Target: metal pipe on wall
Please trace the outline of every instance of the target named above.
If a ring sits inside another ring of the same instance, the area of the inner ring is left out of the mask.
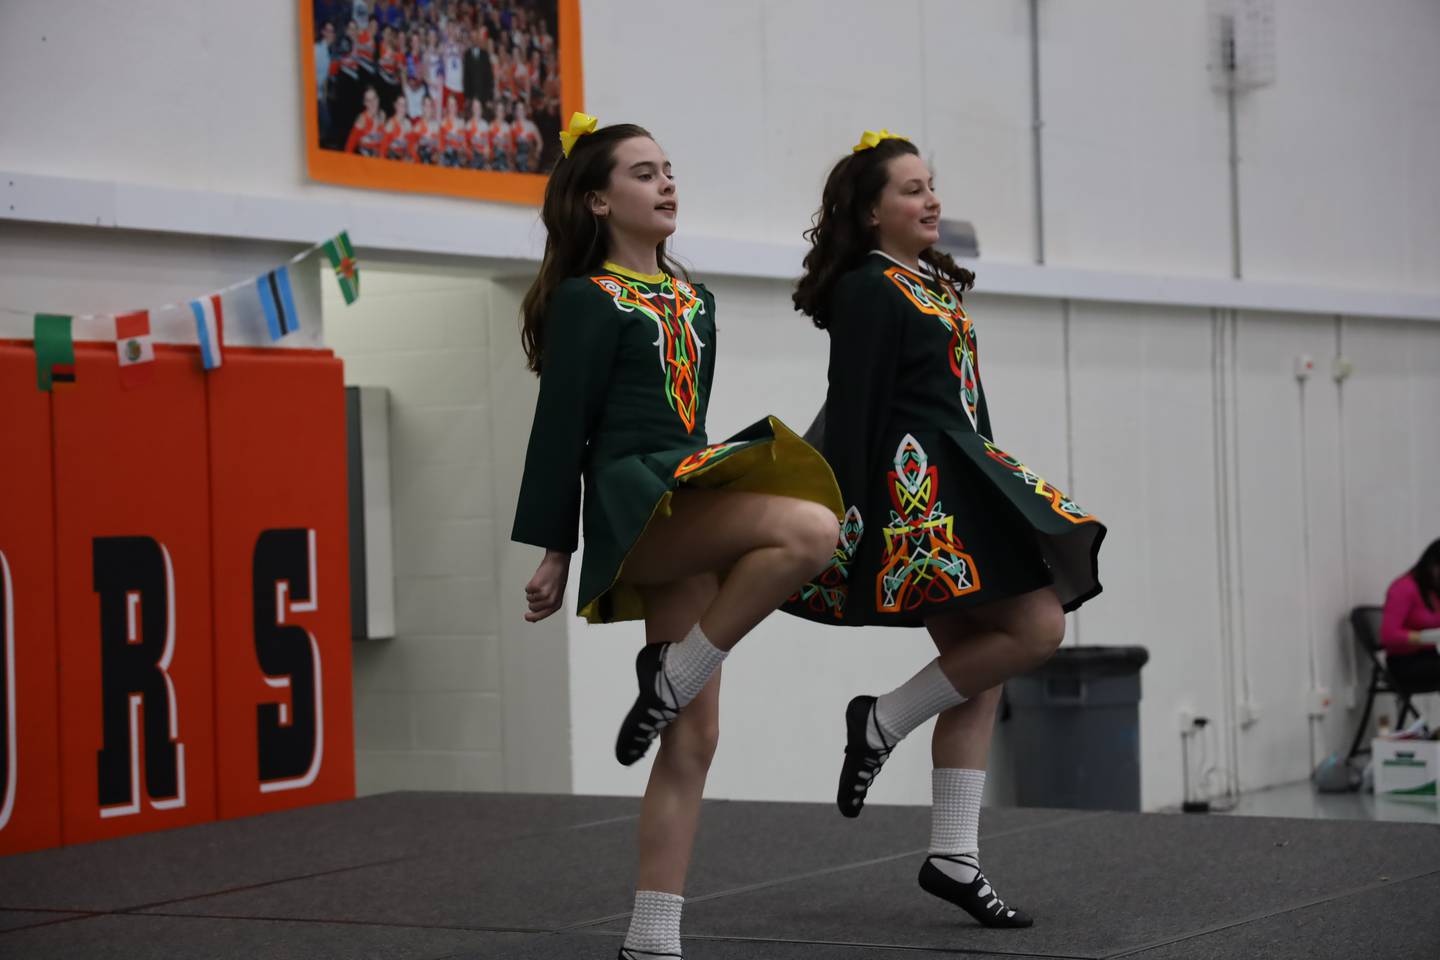
[[[1029,0],[1030,55],[1032,92],[1031,117],[1035,211],[1035,263],[1042,265],[1046,262],[1042,149],[1042,128],[1040,75],[1039,20],[1038,0]]]

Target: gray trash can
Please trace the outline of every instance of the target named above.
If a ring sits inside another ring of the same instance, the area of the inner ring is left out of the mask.
[[[1138,707],[1141,693],[1140,670],[1148,660],[1148,650],[1134,646],[1062,647],[1048,663],[1029,674],[1011,679],[1004,685],[1008,709],[1006,737],[1013,765],[1016,803],[1020,806],[1121,810],[1140,810],[1140,773]]]

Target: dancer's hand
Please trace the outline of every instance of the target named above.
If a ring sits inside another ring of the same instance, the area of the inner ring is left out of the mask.
[[[525,589],[529,610],[523,617],[528,622],[537,622],[549,616],[559,609],[563,602],[571,554],[548,550]]]

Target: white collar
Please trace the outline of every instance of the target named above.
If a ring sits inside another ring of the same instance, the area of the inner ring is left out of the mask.
[[[933,272],[924,261],[920,261],[920,269],[918,270],[892,256],[881,249],[876,248],[869,251],[871,254],[875,254],[887,259],[911,273],[926,279],[936,279]]]

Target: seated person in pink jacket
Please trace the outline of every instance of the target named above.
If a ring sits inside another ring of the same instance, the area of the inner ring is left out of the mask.
[[[1379,639],[1387,655],[1387,665],[1396,682],[1409,689],[1432,690],[1440,686],[1440,656],[1436,646],[1440,641],[1440,539],[1429,545],[1411,570],[1394,581],[1387,590]]]

